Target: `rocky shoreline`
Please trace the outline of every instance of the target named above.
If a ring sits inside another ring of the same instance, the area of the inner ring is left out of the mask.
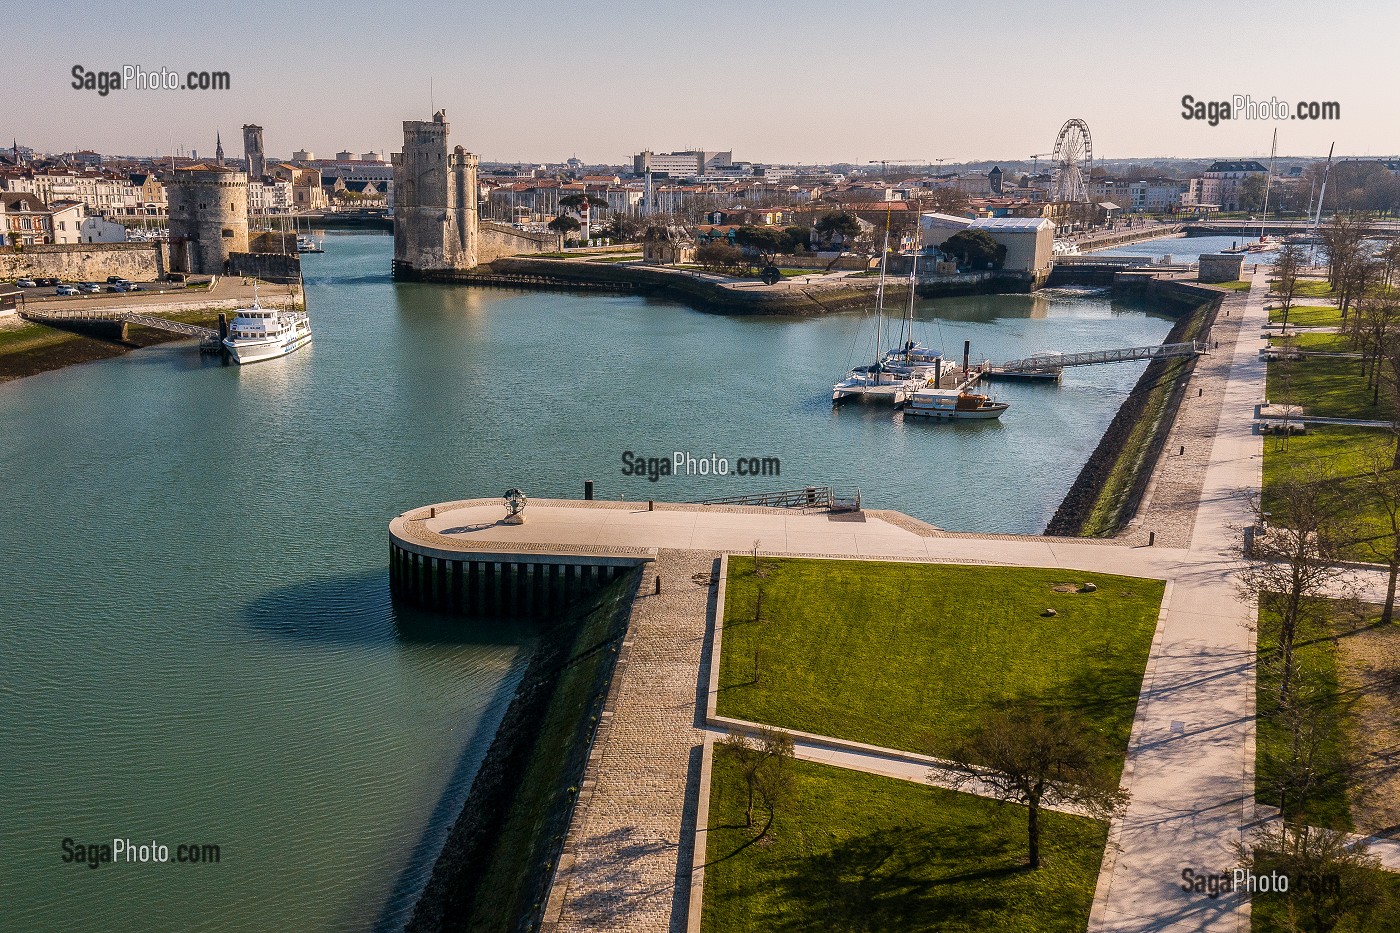
[[[1055,536],[1112,536],[1124,530],[1140,507],[1197,361],[1191,357],[1150,361],[1055,512],[1044,533]],[[1198,304],[1182,312],[1163,342],[1172,343],[1206,339],[1225,294],[1212,289],[1197,289]],[[1187,296],[1177,289],[1173,295],[1155,295],[1180,309]],[[1153,281],[1148,284],[1147,297],[1154,297],[1152,287],[1185,284]],[[1142,429],[1143,419],[1151,418],[1153,422]]]
[[[405,929],[406,933],[442,933],[459,930],[523,933],[538,928],[555,864],[559,858],[588,757],[640,577],[636,571],[615,582],[540,635],[541,648],[523,676]]]

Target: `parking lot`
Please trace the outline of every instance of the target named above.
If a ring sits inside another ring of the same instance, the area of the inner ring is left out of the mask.
[[[56,293],[59,285],[36,285],[32,287],[14,287],[15,280],[6,280],[3,285],[19,292],[18,310],[23,311],[26,307],[48,311],[121,309],[134,311],[157,312],[211,307],[220,302],[244,304],[254,297],[252,280],[234,276],[209,277],[195,275],[187,285],[177,282],[146,281],[131,283],[140,288],[133,290],[110,290],[108,281],[96,282],[98,291],[61,296]],[[258,297],[266,305],[291,294],[290,286],[265,283],[258,283]],[[76,282],[60,281],[64,285],[75,286]]]

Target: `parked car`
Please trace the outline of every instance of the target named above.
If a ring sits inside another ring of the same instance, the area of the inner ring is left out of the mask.
[[[123,293],[130,290],[127,284],[120,282],[116,282],[107,286],[107,292],[112,293]]]
[[[59,284],[59,280],[57,278],[49,277],[44,277],[42,278],[36,278],[35,281],[39,287],[55,287]]]
[[[138,283],[133,283],[127,282],[126,285],[128,291],[143,291],[146,289]]]
[[[23,278],[16,280],[15,285],[20,288],[32,288],[37,287],[37,282],[32,279]]]
[[[77,284],[76,288],[83,293],[98,293],[102,290],[99,284],[92,282],[83,282]]]
[[[55,290],[55,294],[61,296],[72,296],[79,295],[80,293],[79,289],[71,285],[58,285]]]
[[[110,275],[106,280],[107,284],[114,284],[125,281],[121,276],[114,275]]]

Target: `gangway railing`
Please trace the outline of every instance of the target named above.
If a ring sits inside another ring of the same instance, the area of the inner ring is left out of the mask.
[[[219,333],[214,329],[158,316],[129,311],[72,310],[68,311],[39,311],[27,309],[19,313],[24,319],[39,323],[90,322],[131,323],[208,340],[218,339]]]
[[[841,490],[828,486],[822,486],[763,493],[738,495],[701,500],[696,504],[711,505],[742,505],[783,508],[824,509],[831,511],[858,511],[861,507],[861,498],[859,490]]]
[[[1039,372],[1052,372],[1068,367],[1199,355],[1206,352],[1208,346],[1203,342],[1163,344],[1063,354],[1040,354],[995,365],[991,369],[992,373]]]

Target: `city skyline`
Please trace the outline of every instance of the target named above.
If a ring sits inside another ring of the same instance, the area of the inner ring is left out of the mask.
[[[468,22],[440,3],[428,3],[414,22],[380,26],[383,7],[361,3],[343,5],[335,19],[255,1],[224,9],[230,24],[246,18],[259,29],[193,30],[177,45],[155,42],[141,24],[156,16],[188,17],[188,8],[156,2],[147,17],[114,21],[87,18],[88,4],[23,2],[13,11],[47,47],[82,49],[13,75],[9,97],[22,103],[0,129],[22,144],[54,152],[88,148],[109,154],[166,155],[181,148],[210,154],[220,132],[228,156],[242,156],[238,128],[249,121],[263,125],[269,154],[398,151],[402,123],[445,108],[455,141],[493,162],[558,162],[575,155],[588,164],[621,164],[639,150],[729,149],[740,159],[781,164],[861,163],[882,159],[943,163],[1025,159],[1050,150],[1063,120],[1079,116],[1090,124],[1099,158],[1266,158],[1275,127],[1281,153],[1323,157],[1334,141],[1338,156],[1400,153],[1400,103],[1349,65],[1383,54],[1400,12],[1339,10],[1316,23],[1302,3],[1279,4],[1268,20],[1243,26],[1218,23],[1219,7],[1188,1],[1167,15],[1137,3],[1090,15],[1080,3],[1055,8],[1012,2],[993,14],[938,3],[907,8],[889,2],[866,5],[858,19],[835,3],[774,4],[757,19],[740,4],[717,2],[700,15],[664,9],[641,17],[624,4],[543,2],[508,18],[488,18],[484,7]],[[1244,93],[1258,100],[1338,102],[1341,120],[1209,122],[1183,119],[1181,97],[1213,102]],[[123,68],[228,71],[231,87],[223,91],[123,90],[105,94],[72,88],[74,65],[96,72]]]

